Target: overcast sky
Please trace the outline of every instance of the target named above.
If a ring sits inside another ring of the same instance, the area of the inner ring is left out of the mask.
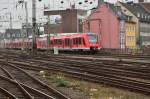
[[[19,0],[0,0],[0,32],[3,28],[4,29],[9,27],[10,15],[10,11],[12,15],[13,24],[13,28],[21,28],[21,24],[24,23],[25,23],[25,7],[21,5],[17,7],[16,8],[17,2]],[[88,4],[85,4],[84,1],[86,0],[43,0],[40,2],[38,2],[38,0],[37,1],[37,21],[45,21],[43,17],[43,14],[44,6],[52,10],[56,10],[60,9],[58,10],[69,8],[71,4],[70,2],[71,2],[75,1],[76,5],[76,8],[83,9],[88,9],[89,7],[89,9],[95,6],[97,6],[97,4],[98,0],[87,0],[90,2]],[[32,0],[26,0],[28,3],[29,20],[30,23],[32,20]],[[111,2],[113,3],[117,1],[118,0],[107,0],[105,1]],[[82,5],[79,5],[79,2],[82,2]],[[91,1],[93,5],[89,4]],[[64,1],[62,5],[61,2],[61,1]],[[6,22],[1,22],[4,21]]]

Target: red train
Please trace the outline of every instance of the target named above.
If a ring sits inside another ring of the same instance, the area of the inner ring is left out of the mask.
[[[36,47],[39,49],[45,49],[49,48],[58,47],[59,50],[73,50],[71,51],[78,50],[83,51],[90,50],[94,51],[100,49],[100,40],[97,38],[99,38],[97,34],[98,33],[63,33],[59,34],[56,34],[58,35],[52,34],[49,36],[45,34],[46,35],[40,35],[40,36],[36,38]],[[26,48],[31,49],[32,45],[32,37],[30,37],[28,38],[9,39],[4,39],[0,41],[0,43],[1,47],[6,48]]]

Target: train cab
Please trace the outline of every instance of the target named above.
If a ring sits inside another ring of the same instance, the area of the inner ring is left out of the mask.
[[[98,50],[100,47],[99,39],[98,38],[98,34],[96,33],[87,33],[87,37],[89,44],[90,51],[91,50]]]

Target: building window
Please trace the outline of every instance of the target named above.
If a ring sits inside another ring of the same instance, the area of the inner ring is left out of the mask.
[[[127,37],[128,41],[131,41],[131,37],[129,36]]]
[[[133,27],[133,32],[135,32],[135,27]]]
[[[128,41],[135,41],[135,37],[133,36],[127,36]]]

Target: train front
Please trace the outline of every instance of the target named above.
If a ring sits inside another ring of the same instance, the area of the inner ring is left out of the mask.
[[[91,51],[98,51],[99,48],[100,50],[100,42],[98,41],[100,41],[97,33],[87,33],[87,35],[89,42],[89,46]]]

